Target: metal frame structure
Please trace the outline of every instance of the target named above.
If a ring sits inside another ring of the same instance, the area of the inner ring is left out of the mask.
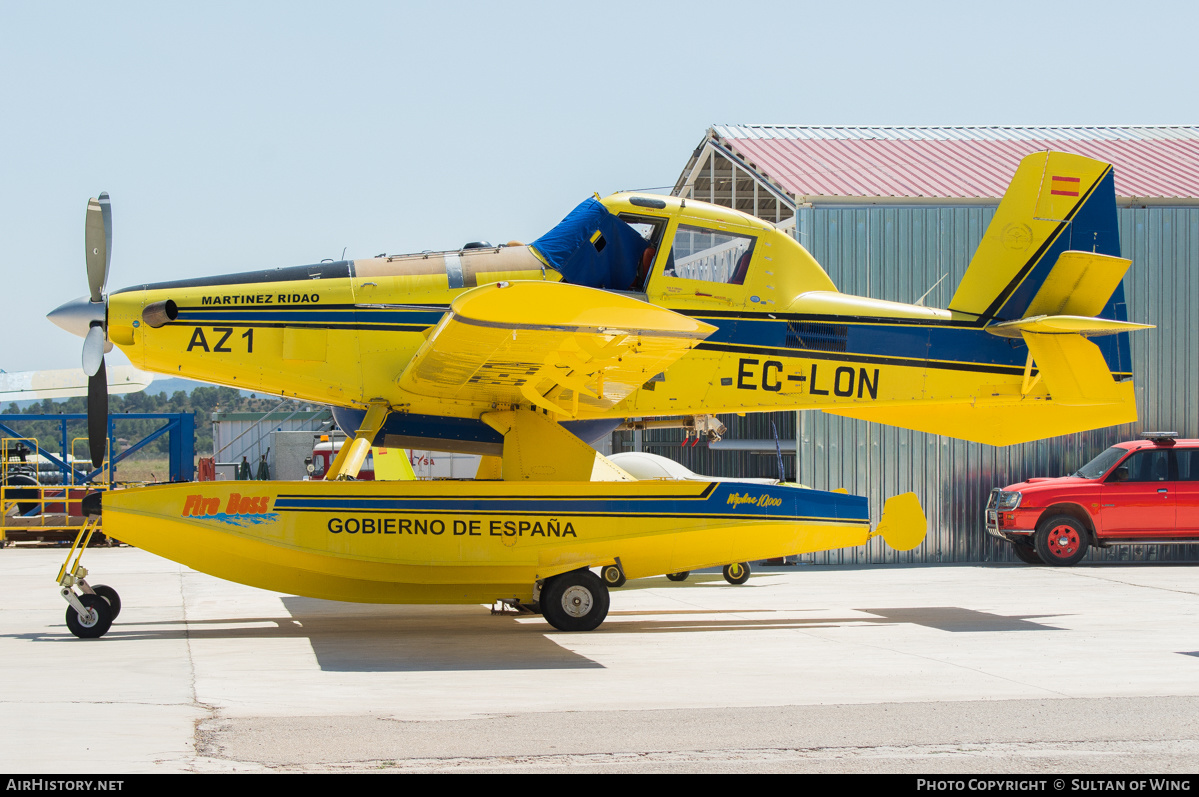
[[[62,474],[62,485],[77,485],[92,482],[101,476],[107,467],[111,469],[110,481],[114,480],[116,465],[163,435],[168,435],[169,481],[191,481],[191,470],[194,460],[195,423],[192,413],[122,413],[109,415],[107,431],[109,452],[115,450],[115,422],[123,420],[164,420],[165,424],[139,440],[111,459],[106,466],[84,471],[70,464],[67,453],[70,448],[66,425],[71,421],[86,422],[87,414],[71,413],[58,415],[0,414],[0,434],[13,438],[28,439],[13,428],[10,424],[18,423],[55,421],[59,422],[62,459],[34,443],[33,453],[46,458],[56,465]]]
[[[782,187],[717,141],[710,135],[695,151],[672,191],[672,195],[699,200],[736,209],[766,221],[770,221],[783,230],[793,226],[797,202]]]
[[[31,453],[56,465],[62,477],[60,485],[0,484],[0,548],[14,538],[38,540],[66,540],[74,538],[86,521],[80,507],[86,492],[113,488],[115,465],[166,434],[168,439],[169,481],[191,481],[194,458],[195,423],[192,413],[129,413],[110,415],[108,421],[108,452],[115,451],[115,422],[123,420],[163,420],[164,424],[97,468],[78,469],[68,453],[67,424],[73,421],[86,422],[86,415],[77,413],[58,415],[22,415],[0,414],[0,436],[27,444]],[[62,457],[41,448],[36,439],[18,433],[12,425],[37,421],[58,421]],[[104,536],[88,533],[87,541],[108,542]],[[9,461],[4,461],[4,476],[7,483]],[[98,529],[98,521],[90,525],[92,533]]]

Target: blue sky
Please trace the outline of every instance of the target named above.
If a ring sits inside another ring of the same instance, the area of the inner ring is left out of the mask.
[[[8,333],[0,350],[0,367],[10,370],[77,366],[81,343],[43,318],[58,303],[84,294],[83,222],[87,198],[107,189],[113,200],[114,237],[110,286],[306,263],[335,258],[457,247],[468,240],[532,240],[590,193],[671,185],[711,124],[1107,124],[1199,122],[1195,39],[1199,14],[1194,3],[744,2],[469,3],[39,3],[0,1],[0,250]]]

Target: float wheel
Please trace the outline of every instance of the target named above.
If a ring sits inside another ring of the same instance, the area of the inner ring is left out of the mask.
[[[626,577],[619,567],[612,565],[603,567],[601,571],[601,576],[605,584],[610,588],[617,588],[623,586],[627,581]]]
[[[723,571],[723,576],[728,583],[735,585],[739,585],[744,583],[750,578],[751,570],[748,562],[743,562],[739,563],[734,563],[724,566]]]

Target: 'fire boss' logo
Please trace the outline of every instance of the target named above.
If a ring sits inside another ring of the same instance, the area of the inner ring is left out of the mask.
[[[221,522],[239,526],[275,521],[278,514],[269,512],[271,496],[244,496],[235,492],[230,494],[226,505],[222,511],[221,498],[198,495],[187,495],[182,511],[182,516],[217,520]]]

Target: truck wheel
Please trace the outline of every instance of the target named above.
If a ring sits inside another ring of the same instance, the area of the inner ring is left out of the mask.
[[[1012,542],[1011,546],[1015,555],[1021,562],[1031,565],[1042,565],[1046,563],[1040,557],[1031,543]]]
[[[542,614],[553,627],[561,631],[590,631],[599,626],[606,617],[610,602],[608,589],[601,579],[586,569],[582,569],[562,574],[551,579],[542,593],[539,603]]]
[[[1035,552],[1045,564],[1056,566],[1072,566],[1084,558],[1089,542],[1087,532],[1080,522],[1071,516],[1061,515],[1046,519],[1039,524],[1034,539]]]

